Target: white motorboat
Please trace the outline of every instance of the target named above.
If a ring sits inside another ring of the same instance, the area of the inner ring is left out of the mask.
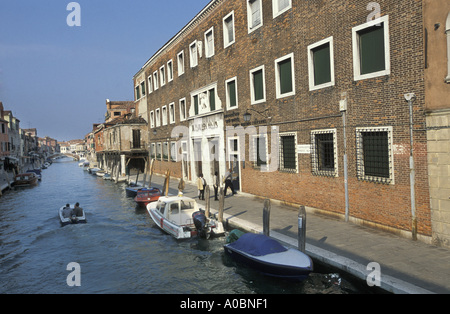
[[[160,197],[158,201],[147,204],[147,210],[154,223],[162,230],[170,234],[177,239],[187,239],[198,235],[205,238],[209,238],[214,233],[214,229],[223,230],[222,224],[212,219],[207,219],[203,211],[199,207],[196,201],[191,198],[183,196],[172,196],[168,197]]]
[[[86,217],[85,211],[83,209],[83,216],[78,216],[72,215],[72,214],[67,217],[64,217],[63,212],[63,211],[66,206],[62,206],[59,210],[58,215],[59,213],[59,218],[62,226],[64,226],[70,224],[74,224],[85,223],[87,222]],[[70,205],[70,209],[72,210],[74,209],[74,205]]]

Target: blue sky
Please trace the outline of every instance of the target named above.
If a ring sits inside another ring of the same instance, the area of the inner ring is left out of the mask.
[[[60,141],[82,138],[91,131],[93,123],[103,123],[106,110],[106,99],[117,100],[133,100],[133,77],[151,56],[208,4],[211,0],[138,0],[124,1],[84,0],[76,1],[81,7],[81,26],[68,27],[66,20],[71,11],[66,11],[70,0],[0,0],[0,98],[6,110],[11,110],[20,121],[21,128],[36,128],[40,137],[49,136]]]

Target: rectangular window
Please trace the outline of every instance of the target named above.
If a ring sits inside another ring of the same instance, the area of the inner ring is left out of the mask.
[[[186,116],[186,99],[184,98],[179,101],[180,120],[181,121],[185,121],[187,117]]]
[[[162,145],[161,143],[157,143],[156,155],[156,159],[161,159],[162,153]]]
[[[168,82],[174,81],[173,80],[173,64],[172,60],[169,60],[167,63],[167,76]]]
[[[185,73],[184,60],[184,53],[182,50],[177,56],[177,60],[178,76],[180,76]]]
[[[171,124],[175,123],[175,108],[174,103],[170,103],[172,104],[169,104],[169,121]]]
[[[193,95],[194,107],[194,114],[197,115],[198,115],[199,111],[199,97],[200,96],[196,95],[194,97]]]
[[[267,137],[264,133],[263,135],[254,136],[253,139],[253,159],[252,159],[254,166],[255,167],[259,168],[267,165],[268,156],[267,151]]]
[[[163,144],[162,159],[164,161],[169,161],[169,153],[168,142],[164,142]]]
[[[150,124],[151,128],[154,128],[155,126],[155,116],[154,111],[151,111],[150,114]]]
[[[209,92],[209,101],[210,111],[214,111],[216,109],[215,104],[215,89],[210,89]]]
[[[294,57],[292,53],[284,57],[275,60],[276,80],[276,90],[277,98],[287,97],[295,94],[295,90],[294,83],[295,82],[293,64],[294,66]]]
[[[141,97],[140,90],[140,86],[136,86],[135,89],[136,96],[136,100],[139,100]]]
[[[223,30],[224,44],[224,48],[225,48],[231,45],[235,42],[235,36],[234,15],[234,11],[230,12],[227,16],[223,18]]]
[[[167,106],[163,106],[162,109],[162,123],[163,127],[165,125],[167,125]]]
[[[292,1],[290,0],[272,0],[273,14],[273,18],[275,18],[290,9],[291,9],[292,5]]]
[[[205,54],[207,58],[211,57],[213,56],[215,52],[214,47],[214,29],[212,26],[212,28],[208,30],[205,34]]]
[[[338,176],[337,165],[337,146],[336,129],[330,130],[320,130],[311,132],[311,139],[312,143],[311,148],[312,172],[314,175],[331,176]]]
[[[376,77],[390,74],[390,54],[389,33],[388,16],[384,16],[380,18],[356,27],[352,28],[353,48],[354,80],[358,80]]]
[[[230,109],[234,109],[238,107],[237,87],[237,78],[235,77],[226,81],[226,94],[227,108]]]
[[[254,104],[265,102],[265,83],[264,66],[261,66],[250,71],[250,81],[251,87],[250,85],[251,95],[251,103]]]
[[[170,161],[175,162],[177,161],[177,152],[176,148],[177,144],[176,142],[170,142]]]
[[[165,70],[165,66],[163,65],[160,69],[160,85],[161,87],[165,85],[166,83],[166,77]]]
[[[357,138],[357,173],[359,179],[383,183],[392,184],[393,182],[393,163],[392,140],[392,127],[383,127],[379,128],[357,128],[356,134]]]
[[[143,98],[146,94],[145,83],[145,79],[142,83],[141,81],[141,94]]]
[[[262,11],[262,1],[260,0],[247,0],[247,13],[248,27],[248,31],[249,33],[255,30],[261,26],[262,26],[263,22]]]
[[[155,123],[156,127],[160,127],[161,121],[160,113],[160,109],[159,108],[155,110]]]
[[[155,91],[158,90],[159,86],[158,78],[158,74],[156,70],[153,74],[153,78],[154,88]]]
[[[334,85],[334,58],[333,39],[334,38],[330,37],[317,43],[308,46],[308,53],[309,75],[309,82],[310,90],[314,90]]]
[[[148,78],[148,92],[149,94],[153,92],[153,81],[152,76],[151,74]]]
[[[192,68],[197,66],[198,64],[197,45],[197,41],[194,41],[190,46],[189,48],[190,52],[190,67]]]
[[[156,158],[156,144],[154,143],[152,143],[150,147],[150,157],[154,159]]]
[[[296,135],[291,133],[287,134],[280,134],[280,171],[291,172],[297,172],[297,165],[296,142]]]

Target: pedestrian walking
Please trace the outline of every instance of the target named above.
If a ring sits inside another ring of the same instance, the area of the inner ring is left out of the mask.
[[[220,184],[219,175],[218,177],[218,172],[216,171],[213,178],[213,182],[215,201],[218,201],[218,188]]]
[[[228,187],[230,187],[231,191],[232,191],[232,195],[236,194],[235,190],[234,192],[234,187],[232,181],[232,168],[230,168],[225,174],[225,178],[224,176],[225,181],[225,185],[224,196],[226,196]]]
[[[197,186],[199,193],[199,200],[204,200],[204,192],[206,184],[206,182],[204,178],[203,179],[203,174],[200,174],[200,175],[197,180]]]

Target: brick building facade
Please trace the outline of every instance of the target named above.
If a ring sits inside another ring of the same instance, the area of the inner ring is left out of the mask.
[[[423,0],[405,0],[400,7],[395,0],[372,2],[357,0],[304,1],[282,0],[213,0],[166,44],[154,54],[134,77],[136,104],[136,112],[149,122],[150,156],[156,159],[155,170],[162,173],[170,169],[173,176],[194,180],[202,172],[210,186],[215,171],[222,177],[231,166],[235,186],[239,191],[332,212],[352,220],[406,233],[428,240],[432,234],[427,173],[427,138],[425,130]],[[417,96],[413,104],[413,134],[415,171],[414,202],[411,201],[410,168],[410,113],[405,93],[413,93]]]
[[[426,35],[425,82],[425,101],[427,117],[427,128],[429,175],[431,206],[431,217],[434,243],[450,248],[450,2],[443,0],[425,0],[424,5],[425,18],[424,25],[424,31]]]

